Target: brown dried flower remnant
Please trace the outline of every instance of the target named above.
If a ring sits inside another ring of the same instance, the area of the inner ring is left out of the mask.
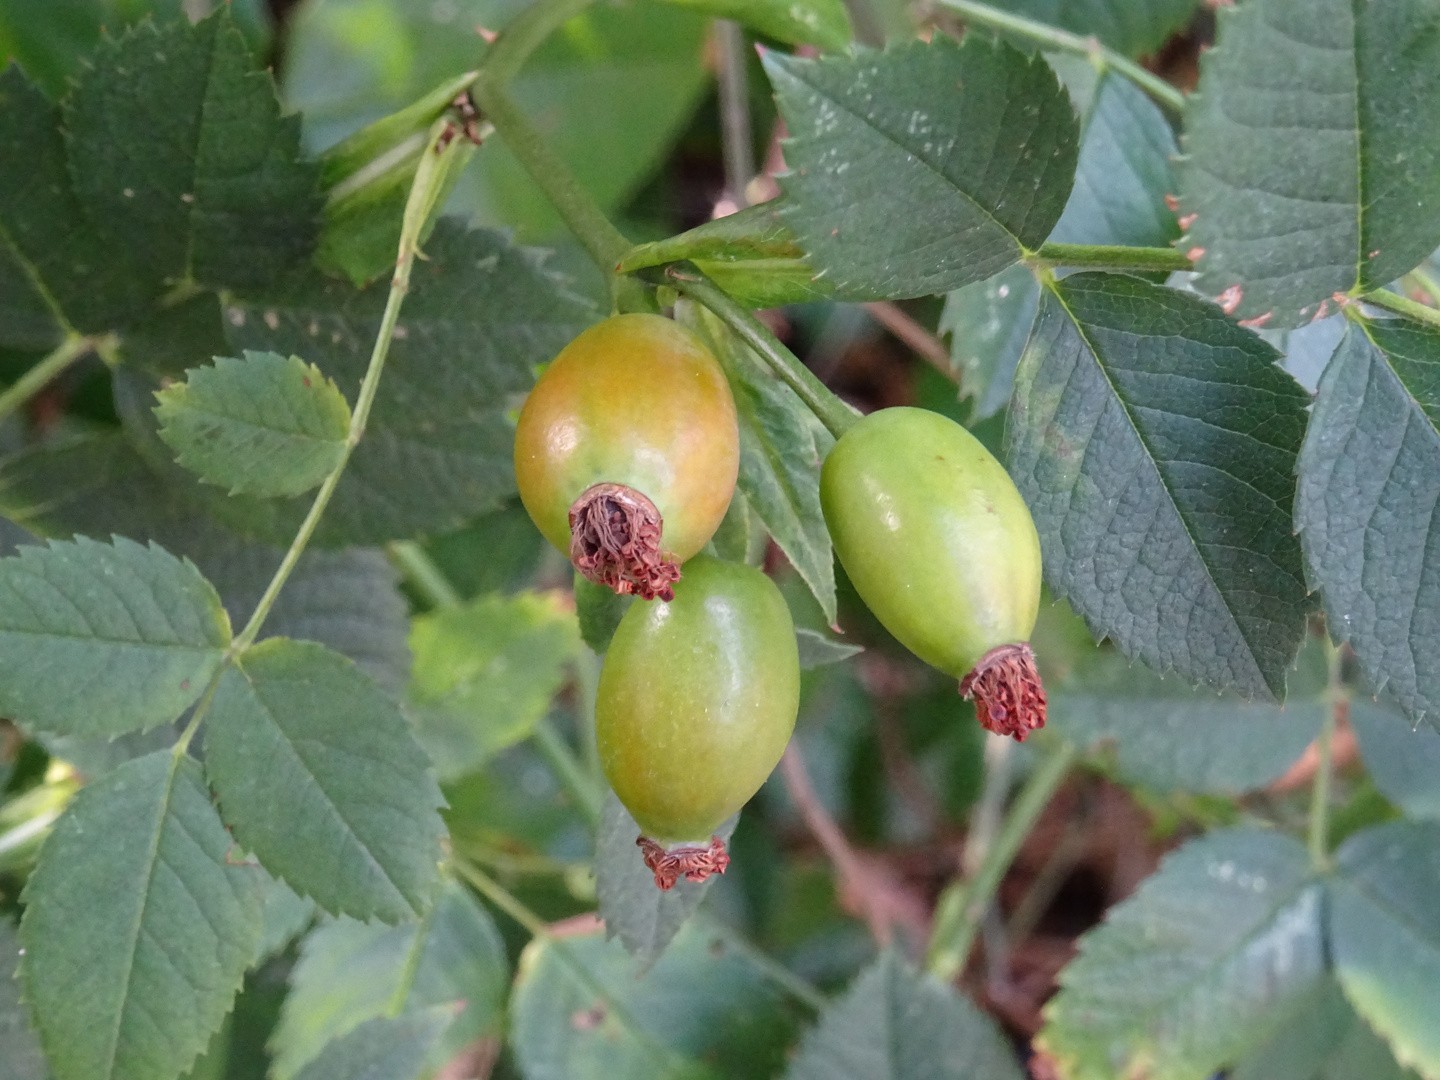
[[[680,566],[661,551],[662,518],[654,504],[645,495],[623,485],[602,482],[587,489],[568,510],[571,532],[570,557],[573,564],[588,579],[621,595],[634,594],[646,600],[660,599],[668,602],[673,599],[673,584],[681,578]]]
[[[655,841],[643,836],[637,837],[636,844],[641,848],[646,866],[653,872],[656,886],[662,891],[670,891],[681,875],[691,882],[702,882],[713,873],[724,874],[730,862],[724,841],[718,836],[713,836],[707,846],[680,845],[668,851]]]
[[[1001,646],[989,651],[960,682],[960,693],[967,699],[975,699],[977,718],[987,730],[1023,741],[1030,732],[1045,726],[1047,699],[1035,662],[1034,654],[1028,642]]]

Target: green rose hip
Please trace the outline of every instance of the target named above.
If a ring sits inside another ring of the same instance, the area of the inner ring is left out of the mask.
[[[865,417],[839,439],[824,463],[821,484],[822,507],[836,553],[862,599],[889,631],[921,659],[961,680],[960,692],[976,700],[978,718],[987,729],[1023,740],[1030,730],[1044,726],[1046,700],[1028,641],[1037,618],[1041,579],[1039,539],[1027,508],[1005,469],[967,430],[937,412],[903,407],[882,410]]]
[[[604,660],[596,700],[597,737],[604,775],[645,834],[637,840],[660,889],[669,889],[682,873],[693,881],[723,870],[730,860],[714,830],[747,802],[777,765],[793,729],[799,702],[799,661],[793,622],[780,591],[764,574],[747,566],[700,555],[686,563],[670,604],[634,604],[621,621]]]

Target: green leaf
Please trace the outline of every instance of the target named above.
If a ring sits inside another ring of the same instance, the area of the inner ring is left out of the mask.
[[[902,298],[946,291],[993,276],[1042,243],[1060,216],[1074,176],[1079,139],[1070,102],[1044,60],[971,35],[960,47],[943,33],[932,40],[849,57],[803,60],[768,51],[764,60],[790,133],[785,153],[791,171],[781,182],[789,204],[782,217],[798,234],[813,263],[847,297]]]
[[[0,711],[24,725],[61,734],[114,735],[171,721],[197,699],[220,664],[231,634],[228,619],[212,586],[189,564],[152,545],[148,548],[117,536],[113,546],[82,538],[73,542],[21,548],[17,556],[0,560]]]
[[[725,1080],[769,1080],[782,1066],[793,1027],[782,1010],[779,994],[724,931],[693,920],[679,933],[661,958],[643,974],[637,974],[638,963],[617,943],[607,943],[599,935],[532,943],[523,955],[511,1003],[510,1042],[522,1073],[530,1080],[674,1080],[724,1076]]]
[[[1074,186],[1061,216],[1048,238],[1055,242],[1104,245],[1166,246],[1179,235],[1179,228],[1163,197],[1176,189],[1170,161],[1177,152],[1174,134],[1160,109],[1126,77],[1107,71],[1092,85],[1080,110],[1082,135]],[[962,396],[972,398],[971,422],[994,415],[1007,404],[1013,387],[1014,372],[1035,319],[1041,291],[1029,269],[1017,265],[985,281],[973,283],[948,294],[940,321],[940,331],[951,335],[952,364],[959,378]],[[1083,62],[1079,78],[1062,66],[1061,73],[1075,97],[1077,80],[1094,69]]]
[[[222,813],[240,843],[278,877],[331,912],[398,922],[429,908],[440,855],[438,841],[444,830],[435,808],[443,802],[425,757],[395,705],[346,659],[320,645],[275,638],[251,648],[222,677],[205,727],[206,769],[219,796]]]
[[[393,927],[341,918],[324,923],[305,938],[271,1043],[274,1080],[288,1080],[308,1073],[308,1067],[351,1032],[397,1008],[400,1016],[424,1015],[439,1005],[463,1000],[464,1008],[449,1010],[432,1058],[452,1055],[468,1043],[499,1031],[509,980],[509,968],[503,944],[488,913],[465,889],[446,881],[425,919]],[[414,973],[408,991],[402,983]],[[397,1007],[397,993],[405,994]]]
[[[292,940],[309,926],[315,915],[314,901],[299,896],[282,881],[271,879],[266,885],[263,896],[261,940],[257,948],[255,966],[287,947]]]
[[[1013,1049],[991,1020],[978,1011],[954,989],[910,968],[893,950],[887,950],[857,978],[846,994],[823,1013],[819,1023],[806,1037],[785,1075],[786,1080],[903,1080],[924,1075],[928,1080],[1021,1080],[1024,1074],[1016,1063]]]
[[[1048,292],[1019,370],[1007,434],[1009,469],[1037,521],[1048,586],[1069,601],[1097,637],[1106,636],[1154,668],[1254,696],[1281,698],[1309,611],[1298,544],[1291,529],[1295,460],[1303,432],[1308,395],[1275,365],[1277,351],[1196,297],[1120,275],[1086,273],[1064,278]]]
[[[351,418],[348,404],[333,382],[325,378],[318,368],[294,356],[286,358],[274,353],[247,352],[243,360],[218,356],[212,366],[192,369],[186,381],[175,383],[156,393],[160,437],[177,452],[177,461],[207,482],[229,488],[231,494],[270,496],[297,496],[320,484],[344,459]]]
[[[453,1018],[457,1003],[436,1006],[397,1017],[381,1017],[368,1021],[330,1045],[298,1075],[298,1080],[416,1080],[427,1074],[426,1059]]]
[[[1266,786],[1293,765],[1316,736],[1332,706],[1325,696],[1326,672],[1323,650],[1317,642],[1301,654],[1299,675],[1292,671],[1286,706],[1244,702],[1232,693],[1219,696],[1204,689],[1192,689],[1176,679],[1162,679],[1143,667],[1127,665],[1117,653],[1104,654],[1104,662],[1090,665],[1077,677],[1049,688],[1049,726],[1082,747],[1112,746],[1122,776],[1161,792],[1182,791],[1234,796]]]
[[[701,332],[721,361],[736,404],[740,435],[740,466],[736,485],[817,600],[829,624],[837,623],[833,550],[820,505],[819,489],[820,465],[834,441],[796,394],[761,366],[759,359],[714,319],[696,310],[693,317],[682,320]]]
[[[260,937],[260,873],[229,858],[232,843],[212,804],[198,763],[186,756],[161,751],[127,763],[80,791],[45,843],[39,863],[26,888],[21,938],[26,951],[21,976],[55,1080],[152,1080],[179,1075],[198,1056],[227,1013]]]
[[[1260,1044],[1302,1003],[1325,975],[1321,887],[1312,877],[1305,848],[1284,836],[1245,828],[1216,832],[1189,843],[1168,857],[1133,897],[1110,910],[1103,924],[1082,937],[1080,955],[1061,972],[1061,991],[1045,1008],[1046,1024],[1038,1040],[1069,1080],[1111,1080],[1122,1075],[1144,1075],[1150,1080],[1203,1080]]]
[[[1227,1074],[1230,1080],[1419,1080],[1418,1075],[1399,1066],[1386,1043],[1354,1012],[1333,980],[1326,979],[1317,993],[1263,1045]]]
[[[104,332],[129,323],[154,292],[135,267],[129,251],[107,243],[92,229],[71,187],[59,110],[12,65],[0,74],[0,345],[20,349],[46,350],[58,344],[68,327],[83,332]]]
[[[499,232],[470,229],[442,218],[426,248],[428,259],[416,264],[373,411],[317,534],[320,544],[375,543],[458,527],[514,492],[512,414],[534,381],[534,369],[547,362],[596,316],[590,303],[567,291],[562,280],[543,267],[540,253],[513,245]],[[311,272],[272,297],[236,300],[227,310],[227,328],[233,347],[307,356],[355,400],[388,295],[388,281],[360,290]],[[309,502],[283,505],[269,539],[287,544]],[[241,527],[254,516],[232,499],[216,513],[233,515]]]
[[[994,6],[1085,36],[1093,35],[1106,45],[1127,56],[1137,57],[1154,53],[1174,34],[1184,29],[1195,14],[1198,5],[1196,0],[1000,0]]]
[[[567,669],[581,645],[575,618],[558,604],[553,594],[522,593],[509,598],[496,594],[414,618],[410,639],[414,661],[407,708],[443,782],[472,771],[497,752],[529,736],[566,679]]]
[[[827,51],[842,51],[850,44],[852,36],[850,21],[845,6],[838,0],[800,0],[792,3],[788,0],[667,0],[681,6],[707,14],[736,21],[763,35],[785,43],[797,45],[811,44]]]
[[[0,920],[0,1060],[6,1064],[5,1080],[47,1080],[48,1073],[38,1038],[33,1030],[28,1007],[20,1000],[21,987],[15,980],[22,956],[14,927],[8,920]]]
[[[1434,514],[1440,487],[1440,331],[1398,320],[1349,328],[1324,373],[1299,460],[1299,483],[1293,520],[1303,546],[1310,582],[1321,591],[1331,636],[1351,644],[1374,691],[1391,694],[1412,721],[1436,721],[1440,700],[1440,533]]]
[[[653,873],[646,867],[635,842],[642,831],[613,791],[607,790],[602,808],[601,822],[596,842],[595,871],[600,917],[605,924],[607,939],[618,937],[627,950],[648,966],[656,961],[702,901],[714,878],[698,883],[680,879],[669,892],[657,889]],[[715,834],[728,844],[738,819],[738,814],[721,824]]]
[[[300,159],[298,117],[282,118],[271,76],[252,55],[223,4],[215,14],[193,25],[185,19],[141,23],[116,40],[105,39],[64,107],[71,176],[82,205],[113,245],[140,258],[143,274],[153,280],[250,289],[264,286],[310,256],[321,208],[317,165]]]
[[[815,272],[805,260],[804,251],[780,213],[785,201],[777,198],[711,221],[664,240],[635,246],[619,264],[619,271],[628,272],[682,260],[690,260],[742,305],[752,308],[765,308],[830,298],[833,290],[827,279],[815,279]]]
[[[1238,296],[1233,310],[1245,319],[1268,316],[1276,329],[1300,325],[1326,306],[1332,294],[1379,288],[1420,264],[1440,243],[1440,130],[1427,116],[1440,91],[1440,11],[1425,0],[1259,0],[1218,11],[1217,45],[1203,57],[1198,91],[1188,99],[1183,213],[1198,215],[1181,246],[1203,248],[1195,287],[1205,294]]]
[[[818,631],[797,626],[796,633],[801,668],[808,670],[844,661],[864,651],[863,647],[831,638]]]
[[[1331,949],[1336,975],[1353,1007],[1388,1041],[1398,1060],[1430,1077],[1440,1073],[1440,1030],[1433,1021],[1440,1012],[1440,910],[1434,902],[1440,891],[1440,824],[1398,822],[1360,831],[1344,843],[1336,855],[1337,875],[1331,889],[1330,912]]]
[[[575,600],[579,627],[582,639],[586,646],[597,654],[602,654],[606,651],[620,621],[633,601],[633,596],[619,596],[607,587],[593,583],[576,571],[574,575],[573,593]]]
[[[1427,725],[1412,729],[1402,718],[1388,710],[1363,701],[1352,701],[1349,706],[1349,718],[1367,770],[1380,793],[1409,817],[1440,821],[1440,733]]]
[[[607,211],[620,207],[652,175],[711,82],[701,58],[709,21],[673,5],[643,1],[624,5],[597,5],[575,17],[537,49],[510,87],[519,104],[578,179]],[[413,103],[443,81],[474,68],[479,51],[474,27],[501,28],[519,8],[503,0],[460,0],[437,7],[405,0],[329,0],[302,6],[287,26],[285,100],[306,114],[306,144],[315,149],[326,148],[371,121]],[[557,212],[500,140],[493,140],[458,181],[449,209],[492,225],[511,225],[532,242],[562,228]]]

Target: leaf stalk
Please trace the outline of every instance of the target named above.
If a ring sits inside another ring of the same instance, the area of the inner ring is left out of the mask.
[[[1102,245],[1061,244],[1046,242],[1026,263],[1048,267],[1060,266],[1120,270],[1186,271],[1194,269],[1194,263],[1182,252],[1170,247],[1138,247]]]
[[[109,349],[117,343],[114,335],[92,336],[69,334],[59,345],[26,372],[12,385],[0,394],[0,422],[8,417],[71,365],[103,344]]]
[[[1440,310],[1426,306],[1384,289],[1379,289],[1364,294],[1359,298],[1364,302],[1383,309],[1427,324],[1440,330]]]

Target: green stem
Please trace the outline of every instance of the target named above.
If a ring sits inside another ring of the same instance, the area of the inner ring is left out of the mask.
[[[565,941],[555,935],[543,919],[482,870],[468,861],[456,859],[452,862],[454,869],[488,900],[536,938],[546,943],[586,990],[606,1006],[608,1012],[654,1060],[663,1076],[683,1069],[682,1061],[676,1053],[657,1041],[610,992],[576,956]]]
[[[798,1001],[817,1014],[823,1013],[829,1006],[829,999],[810,983],[773,958],[750,943],[736,936],[731,938],[731,944],[738,948],[755,968]]]
[[[1182,114],[1185,107],[1185,96],[1180,90],[1127,58],[1105,47],[1093,36],[1082,36],[972,0],[938,0],[940,5],[959,14],[968,22],[1011,33],[1045,47],[1084,56],[1100,70],[1110,68],[1126,76],[1149,93],[1159,103],[1177,114]]]
[[[1342,651],[1327,641],[1330,708],[1316,741],[1318,759],[1312,785],[1308,835],[1308,848],[1312,866],[1318,871],[1325,871],[1330,865],[1328,833],[1332,771],[1332,741],[1338,718],[1348,707],[1348,700],[1341,676]]]
[[[1426,266],[1421,266],[1412,271],[1410,276],[1430,298],[1433,304],[1440,305],[1440,282],[1429,271]]]
[[[942,981],[951,982],[963,969],[982,918],[1009,867],[1034,824],[1067,774],[1077,755],[1076,747],[1063,741],[1038,764],[1014,801],[994,841],[987,850],[983,861],[972,878],[953,882],[943,892],[938,903],[927,956],[927,970]]]
[[[1194,264],[1185,254],[1173,248],[1047,243],[1043,244],[1031,261],[1050,266],[1083,267],[1125,270],[1185,271],[1194,269]]]
[[[0,394],[0,420],[4,419],[25,403],[74,362],[86,355],[98,345],[96,338],[71,333],[58,346],[27,371],[12,385]]]
[[[570,746],[546,716],[536,724],[532,734],[536,746],[565,790],[575,802],[593,828],[599,828],[601,817],[601,794]]]
[[[552,203],[566,224],[603,272],[613,280],[616,266],[632,246],[608,219],[590,194],[579,182],[566,164],[550,147],[506,91],[503,82],[486,69],[473,86],[473,93],[485,116],[494,126],[499,136]]]
[[[543,0],[528,6],[504,28],[486,52],[481,67],[495,86],[505,87],[517,74],[527,59],[550,34],[590,6],[595,0]]]
[[[399,978],[387,1004],[384,1015],[393,1019],[401,1014],[416,980],[437,905],[432,905],[416,925],[412,941],[404,959]]]
[[[374,402],[418,250],[418,238],[438,196],[450,154],[463,152],[465,141],[451,130],[453,121],[444,116],[432,125],[427,149],[423,152],[405,207],[396,267],[379,329],[353,411],[347,439],[340,461],[322,484],[302,524],[249,621],[233,641],[228,654],[236,657],[253,643],[280,592],[311,539],[347,465],[354,448],[362,437]]]
[[[1421,304],[1384,289],[1364,293],[1360,298],[1364,302],[1427,324],[1440,329],[1440,310]]]
[[[397,541],[389,545],[388,553],[393,564],[434,609],[457,606],[463,600],[448,579],[420,545],[414,541]]]
[[[682,294],[708,308],[768,364],[776,376],[788,385],[837,439],[860,419],[860,414],[837,397],[779,341],[763,323],[714,284],[691,263],[677,263],[664,268],[664,281]]]

